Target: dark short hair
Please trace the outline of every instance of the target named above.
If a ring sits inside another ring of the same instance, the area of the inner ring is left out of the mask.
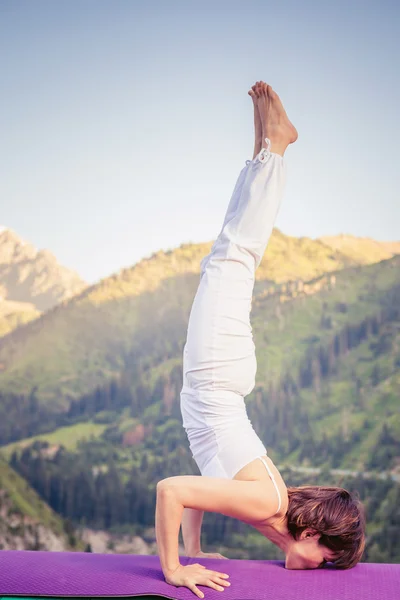
[[[319,542],[332,551],[336,558],[332,560],[336,567],[344,569],[353,568],[360,560],[365,548],[365,511],[357,493],[352,494],[343,488],[337,487],[309,486],[300,486],[298,487],[288,487],[289,503],[287,513],[287,526],[295,540],[306,528],[312,528],[321,534]]]

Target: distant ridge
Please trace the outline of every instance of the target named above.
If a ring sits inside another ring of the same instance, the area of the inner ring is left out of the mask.
[[[387,259],[396,254],[400,254],[400,241],[378,241],[368,237],[359,237],[349,234],[342,234],[335,236],[324,236],[318,239],[333,249],[341,252],[352,258],[360,264],[367,264],[372,261],[376,262]]]

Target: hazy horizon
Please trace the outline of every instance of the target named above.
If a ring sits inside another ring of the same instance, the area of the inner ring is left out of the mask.
[[[76,271],[91,284],[156,252],[185,244],[211,241],[218,234],[238,173],[253,151],[253,114],[248,89],[258,78],[269,82],[276,89],[299,132],[299,140],[285,153],[288,175],[284,200],[276,224],[285,235],[313,238],[344,234],[384,241],[400,241],[398,114],[400,87],[398,75],[400,48],[399,6],[393,2],[339,2],[322,6],[307,0],[300,6],[292,0],[276,4],[259,0],[188,3],[181,0],[142,2],[123,0],[0,0],[0,48],[7,59],[0,85],[4,106],[0,119],[2,135],[0,192],[3,200],[0,223],[37,248],[50,250],[64,266]]]

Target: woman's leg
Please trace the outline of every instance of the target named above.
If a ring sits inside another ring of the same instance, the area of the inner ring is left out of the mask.
[[[226,223],[218,237],[209,256],[204,260],[200,283],[193,304],[189,321],[185,353],[186,377],[188,386],[198,390],[226,389],[245,396],[253,389],[256,371],[256,360],[250,320],[251,303],[254,285],[255,271],[261,260],[275,221],[282,198],[285,177],[282,156],[265,151],[246,166],[238,178],[243,180],[238,190],[238,204],[236,212]]]
[[[260,153],[262,146],[262,138],[263,132],[261,119],[257,101],[261,82],[257,82],[248,92],[253,101],[254,117],[254,143],[253,160]],[[226,224],[236,213],[238,206],[238,202],[241,195],[241,189],[243,185],[247,168],[245,166],[241,172],[236,183],[230,202],[227,209],[221,232],[224,228]],[[201,262],[201,274],[202,274],[208,261],[212,254],[216,241],[213,245],[210,254],[205,257]],[[251,161],[246,161],[246,166],[249,162]]]
[[[284,177],[283,153],[287,145],[297,137],[297,133],[287,118],[278,97],[264,83],[264,93],[258,97],[257,103],[261,119],[264,137],[261,151],[241,172],[220,233],[209,255],[203,260],[200,281],[191,311],[183,360],[183,384],[180,403],[184,427],[188,436],[191,451],[202,475],[232,478],[244,466],[259,456],[266,454],[266,448],[254,430],[247,414],[244,398],[255,386],[256,360],[250,320],[250,314],[255,272],[265,251],[283,195]]]
[[[252,161],[248,161],[240,174],[225,218],[223,227],[209,255],[203,259],[200,283],[193,304],[188,327],[188,333],[184,353],[184,386],[199,391],[227,390],[245,396],[253,389],[256,371],[256,360],[250,320],[251,303],[256,269],[260,263],[272,231],[282,198],[285,178],[283,156],[286,147],[296,136],[277,95],[264,84],[264,93],[258,98],[263,134],[269,134],[271,138],[264,139],[262,151]]]

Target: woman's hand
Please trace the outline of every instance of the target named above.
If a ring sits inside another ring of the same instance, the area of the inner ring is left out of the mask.
[[[165,577],[166,582],[177,587],[182,586],[188,587],[191,590],[200,598],[204,598],[204,594],[197,587],[197,585],[204,585],[219,591],[223,591],[225,587],[231,586],[230,584],[226,579],[230,576],[226,574],[208,569],[202,565],[197,563],[185,566],[180,565],[174,572],[167,575]]]
[[[201,551],[200,551],[193,555],[191,555],[191,556],[199,558],[212,558],[223,559],[227,559],[229,558],[222,555],[219,553],[205,553]]]

